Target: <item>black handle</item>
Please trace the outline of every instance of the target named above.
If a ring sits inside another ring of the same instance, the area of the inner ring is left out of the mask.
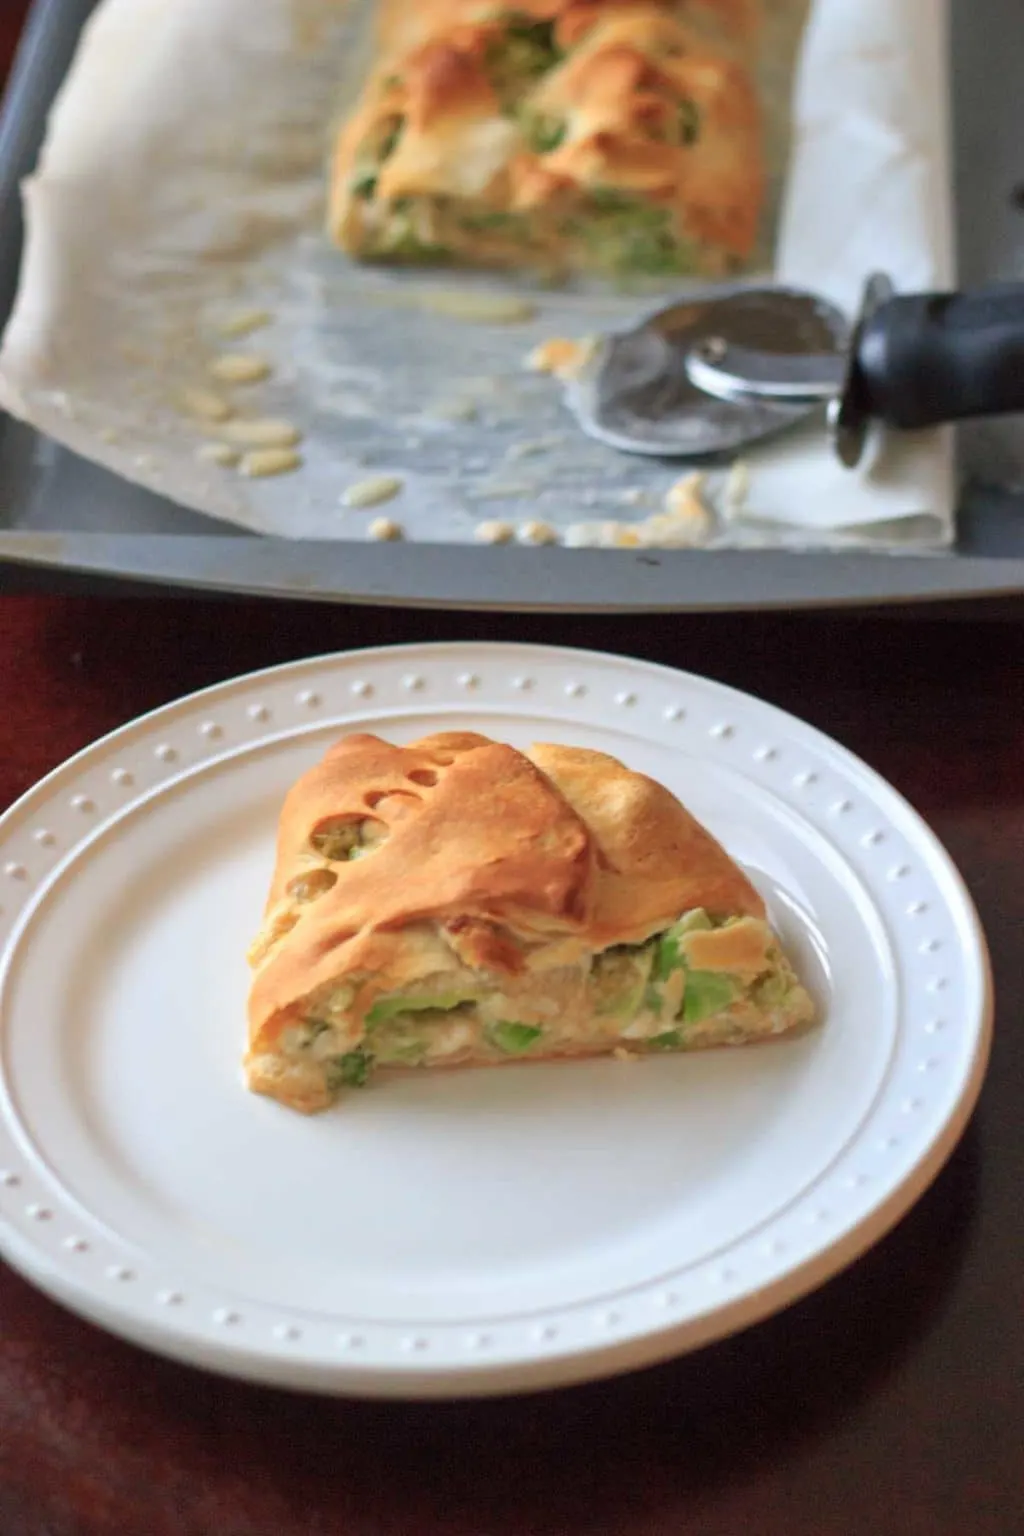
[[[859,337],[856,362],[858,393],[865,397],[868,412],[893,427],[913,429],[970,417],[1024,411],[1024,285],[1007,283],[969,292],[898,295],[887,300],[866,318]]]

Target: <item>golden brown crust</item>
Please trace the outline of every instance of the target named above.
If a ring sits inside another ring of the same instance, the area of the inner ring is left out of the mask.
[[[559,40],[567,46],[577,41],[610,9],[636,14],[650,9],[653,3],[684,16],[687,22],[707,35],[740,47],[749,45],[760,32],[762,0],[510,0],[505,7],[490,0],[421,0],[415,5],[406,0],[378,0],[376,35],[378,51],[391,57],[406,53],[428,37],[446,34],[461,26],[492,22],[504,11],[539,21],[556,21]]]
[[[593,951],[642,940],[696,905],[727,916],[765,916],[761,898],[723,849],[666,789],[602,753],[542,744],[525,753],[472,733],[446,733],[398,747],[366,734],[345,737],[290,789],[281,811],[276,861],[262,934],[253,947],[254,978],[249,1007],[251,1048],[255,1056],[271,1047],[282,1029],[301,1018],[304,1001],[343,980],[357,987],[357,1008],[366,1010],[382,992],[400,991],[429,975],[463,966],[514,979],[523,970],[531,949],[563,938]],[[334,828],[368,825],[374,842],[359,858],[329,857],[311,841]]]
[[[745,258],[753,248],[763,195],[762,126],[748,54],[760,20],[759,0],[518,0],[507,8],[468,0],[436,0],[428,5],[389,4],[382,15],[377,61],[354,112],[337,140],[332,172],[329,226],[337,243],[355,255],[399,259],[459,258],[503,265],[532,263],[664,273]],[[495,61],[515,25],[551,23],[551,56],[520,57],[519,70]],[[613,195],[658,221],[638,245],[601,223]]]
[[[529,754],[587,824],[597,852],[597,869],[591,919],[586,937],[595,949],[630,940],[635,933],[670,923],[682,913],[701,905],[714,914],[765,917],[763,899],[722,847],[665,787],[607,755],[583,749],[549,744],[534,744]]]
[[[268,903],[269,919],[288,895],[289,884],[323,862],[311,851],[310,838],[329,818],[370,818],[386,826],[388,837],[365,857],[337,865],[334,886],[302,907],[298,921],[268,952],[256,973],[250,1000],[251,1039],[257,1040],[304,997],[343,975],[386,976],[382,990],[403,984],[399,973],[405,951],[397,932],[425,917],[443,922],[470,917],[540,934],[577,930],[586,923],[592,849],[586,828],[540,771],[515,749],[467,733],[431,736],[402,749],[366,734],[344,738],[290,790],[281,813],[277,860]]]

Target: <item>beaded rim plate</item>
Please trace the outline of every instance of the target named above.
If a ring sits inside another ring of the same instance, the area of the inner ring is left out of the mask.
[[[983,933],[959,875],[926,824],[879,776],[827,737],[763,702],[693,675],[625,658],[546,647],[461,643],[376,649],[292,663],[199,692],[127,725],[55,770],[0,819],[0,1243],[4,1257],[55,1299],[114,1333],[158,1352],[233,1375],[315,1390],[382,1396],[442,1396],[521,1390],[607,1375],[678,1354],[757,1322],[819,1285],[882,1236],[924,1191],[957,1143],[981,1087],[991,1036],[991,985]],[[824,1024],[804,1038],[762,1049],[383,1078],[324,1115],[305,1119],[244,1091],[238,1064],[244,1043],[245,945],[260,916],[282,792],[341,732],[367,728],[399,740],[459,726],[524,744],[551,739],[608,750],[671,786],[751,873],[820,1004]]]

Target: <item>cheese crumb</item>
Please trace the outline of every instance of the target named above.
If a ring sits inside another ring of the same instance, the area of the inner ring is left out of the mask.
[[[525,365],[530,371],[552,374],[563,381],[577,378],[597,350],[598,338],[586,337],[578,340],[556,337],[541,343],[526,356]]]
[[[515,530],[512,524],[504,521],[496,520],[487,520],[477,525],[474,534],[475,540],[480,543],[489,544],[502,544],[510,542],[514,536]]]
[[[376,541],[394,541],[401,540],[404,536],[404,530],[401,524],[389,518],[380,517],[372,520],[368,526],[367,533],[369,538]]]
[[[564,542],[567,547],[616,548],[620,534],[627,525],[610,521],[581,521],[569,525],[565,532]]]
[[[635,526],[639,545],[650,548],[695,548],[706,544],[713,531],[713,518],[701,498],[701,491],[707,475],[700,472],[691,472],[672,485],[666,493],[663,504],[665,510],[647,518]]]
[[[664,498],[664,508],[667,514],[673,517],[708,525],[710,521],[709,515],[701,495],[706,478],[703,472],[691,472],[682,477],[670,487]]]
[[[557,535],[555,530],[549,523],[539,520],[531,520],[520,525],[517,534],[518,542],[529,545],[550,545],[557,542]]]
[[[403,482],[398,476],[377,476],[367,478],[348,487],[341,497],[341,501],[344,506],[354,509],[361,509],[373,507],[394,498],[402,488]]]

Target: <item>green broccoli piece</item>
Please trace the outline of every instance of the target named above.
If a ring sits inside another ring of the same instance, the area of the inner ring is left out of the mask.
[[[687,973],[682,1015],[683,1022],[691,1024],[700,1022],[722,1011],[733,1002],[737,994],[737,983],[735,979],[725,974],[700,970]]]
[[[488,1027],[487,1034],[492,1044],[508,1055],[523,1055],[541,1036],[543,1032],[540,1027],[516,1022],[500,1021]]]
[[[331,1092],[343,1087],[355,1088],[365,1086],[372,1070],[374,1057],[360,1047],[330,1060],[327,1071],[327,1085]]]

